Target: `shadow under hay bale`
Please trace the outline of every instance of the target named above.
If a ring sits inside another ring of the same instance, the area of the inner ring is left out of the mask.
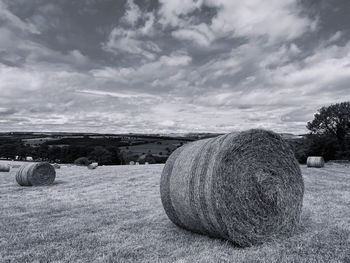
[[[49,185],[53,183],[55,179],[56,175],[56,172],[54,167],[50,164],[46,162],[42,162],[40,163],[31,163],[22,165],[19,169],[16,174],[16,180],[19,185],[24,186],[32,186]]]
[[[0,172],[9,172],[11,168],[9,164],[0,164]]]
[[[98,167],[98,163],[94,162],[95,163],[92,163],[87,166],[89,170],[90,169],[96,169]]]
[[[166,163],[162,173],[160,189],[162,203],[166,213],[172,222],[181,227],[194,232],[216,237],[227,239],[240,246],[249,246],[292,235],[296,230],[300,220],[304,190],[304,184],[299,165],[290,146],[277,134],[269,131],[259,130],[251,130],[238,134],[228,134],[214,138],[202,140],[187,144],[175,150]]]
[[[324,157],[315,156],[311,156],[307,158],[307,167],[314,168],[320,168],[324,167],[325,162],[323,158]]]

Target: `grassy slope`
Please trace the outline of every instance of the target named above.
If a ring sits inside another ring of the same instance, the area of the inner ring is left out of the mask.
[[[42,262],[50,261],[79,262],[93,261],[102,262],[255,262],[350,262],[350,167],[334,165],[321,169],[309,169],[302,167],[306,188],[304,201],[303,222],[298,233],[292,238],[245,249],[235,248],[228,242],[190,233],[173,225],[164,214],[159,197],[159,180],[163,165],[140,166],[100,167],[95,170],[89,170],[83,167],[63,167],[57,171],[56,183],[49,187],[19,187],[14,180],[15,168],[9,173],[0,173],[0,262],[31,262],[35,260]]]

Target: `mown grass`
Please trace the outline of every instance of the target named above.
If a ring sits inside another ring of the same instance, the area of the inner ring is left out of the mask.
[[[306,187],[301,225],[297,234],[291,238],[244,249],[235,247],[229,242],[191,233],[174,226],[168,219],[163,210],[159,195],[159,180],[163,165],[151,165],[147,166],[103,166],[91,171],[84,167],[64,166],[57,172],[56,184],[48,187],[21,187],[16,184],[14,176],[17,169],[12,169],[11,173],[0,173],[0,262],[180,262],[350,262],[350,166],[329,165],[322,169],[309,169],[302,167]]]

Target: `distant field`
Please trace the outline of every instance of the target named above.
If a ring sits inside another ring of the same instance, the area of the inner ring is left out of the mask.
[[[153,142],[137,145],[125,147],[119,147],[120,151],[124,151],[126,152],[130,151],[135,154],[139,154],[138,155],[150,153],[153,155],[161,155],[165,156],[172,152],[174,150],[182,143],[187,143],[185,142],[174,140],[164,140],[157,142]],[[169,148],[170,152],[167,152]]]
[[[16,184],[14,176],[17,169],[12,169],[10,173],[0,173],[0,262],[7,262],[179,262],[328,262],[350,262],[350,167],[342,165],[328,165],[322,169],[308,169],[302,166],[306,189],[302,219],[302,224],[297,234],[291,238],[244,249],[235,247],[229,242],[191,233],[174,226],[167,218],[162,207],[159,194],[159,180],[163,165],[138,166],[103,166],[91,171],[84,167],[62,166],[57,172],[56,184],[48,187],[21,187]]]

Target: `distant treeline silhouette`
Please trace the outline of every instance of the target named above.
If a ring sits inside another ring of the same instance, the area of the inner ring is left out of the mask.
[[[131,161],[135,162],[145,157],[154,159],[156,163],[165,163],[172,150],[168,149],[166,156],[151,156],[147,151],[141,155],[128,150],[128,152],[121,152],[119,147],[131,145],[131,142],[123,142],[118,138],[101,138],[97,139],[86,136],[79,138],[64,138],[59,140],[43,142],[38,147],[34,147],[24,144],[21,138],[11,137],[0,137],[0,158],[25,160],[26,157],[30,156],[35,160],[43,160],[53,162],[68,163],[72,163],[77,159],[81,157],[85,157],[100,164],[108,164],[112,165],[127,164]],[[300,163],[305,163],[308,156],[323,156],[326,161],[337,159],[350,159],[350,102],[343,102],[320,108],[314,116],[313,120],[307,123],[307,128],[311,132],[300,139],[289,140],[297,158]],[[198,138],[190,137],[190,139],[182,138],[183,141],[190,141],[201,138],[199,135]],[[152,139],[170,139],[166,137],[152,137]],[[132,145],[143,144],[146,142],[141,142],[134,141]]]
[[[314,116],[313,120],[307,123],[307,127],[310,132],[304,139],[292,141],[291,144],[293,147],[297,158],[301,163],[305,163],[308,156],[323,156],[326,161],[331,160],[339,160],[350,159],[350,102],[343,102],[330,105],[330,106],[320,108]]]

